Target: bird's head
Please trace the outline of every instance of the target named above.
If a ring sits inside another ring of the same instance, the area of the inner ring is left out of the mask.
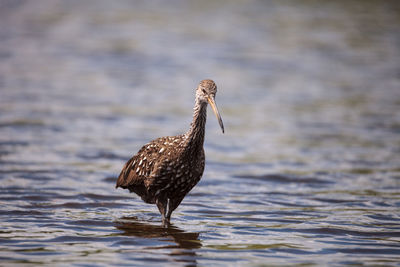
[[[217,91],[217,87],[214,81],[207,79],[206,80],[202,80],[198,86],[196,92],[196,97],[200,102],[209,103],[218,121],[223,133],[224,133],[224,126],[215,101],[216,93]]]

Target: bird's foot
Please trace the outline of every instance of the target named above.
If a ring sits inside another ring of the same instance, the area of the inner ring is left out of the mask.
[[[162,225],[164,228],[169,228],[171,224],[170,223],[169,221],[164,221],[163,220]]]
[[[171,224],[170,223],[170,219],[168,218],[163,217],[162,220],[162,225],[164,228],[168,228]]]

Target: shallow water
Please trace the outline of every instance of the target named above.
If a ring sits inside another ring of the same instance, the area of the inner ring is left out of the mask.
[[[400,60],[400,5],[395,1],[339,1],[321,4],[317,1],[188,1],[137,1],[42,1],[0,1],[0,265],[161,265],[220,266],[247,265],[397,265],[400,260]],[[204,78],[214,78],[219,88],[217,100],[227,132],[222,135],[214,116],[209,112],[205,147],[207,160],[204,177],[173,214],[171,228],[162,228],[160,216],[155,206],[142,203],[138,197],[120,189],[114,190],[116,178],[124,163],[145,143],[156,137],[181,133],[189,128],[195,87]]]

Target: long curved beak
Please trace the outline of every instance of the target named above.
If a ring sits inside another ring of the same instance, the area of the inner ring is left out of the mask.
[[[223,122],[222,120],[219,112],[214,99],[213,97],[208,96],[207,99],[212,108],[213,111],[217,119],[222,130],[222,133],[224,133],[224,127]]]

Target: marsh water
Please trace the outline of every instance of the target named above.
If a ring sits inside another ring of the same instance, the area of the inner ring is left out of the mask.
[[[0,0],[0,265],[99,266],[224,266],[299,265],[303,266],[340,265],[399,265],[400,255],[400,6],[398,1],[165,1],[13,1]],[[204,78],[214,79],[218,86],[217,101],[226,129],[223,135],[215,118],[209,111],[205,141],[206,167],[203,178],[173,214],[171,227],[163,229],[157,207],[143,203],[136,195],[115,187],[116,178],[124,163],[147,142],[157,137],[184,133],[190,125],[196,84]]]

